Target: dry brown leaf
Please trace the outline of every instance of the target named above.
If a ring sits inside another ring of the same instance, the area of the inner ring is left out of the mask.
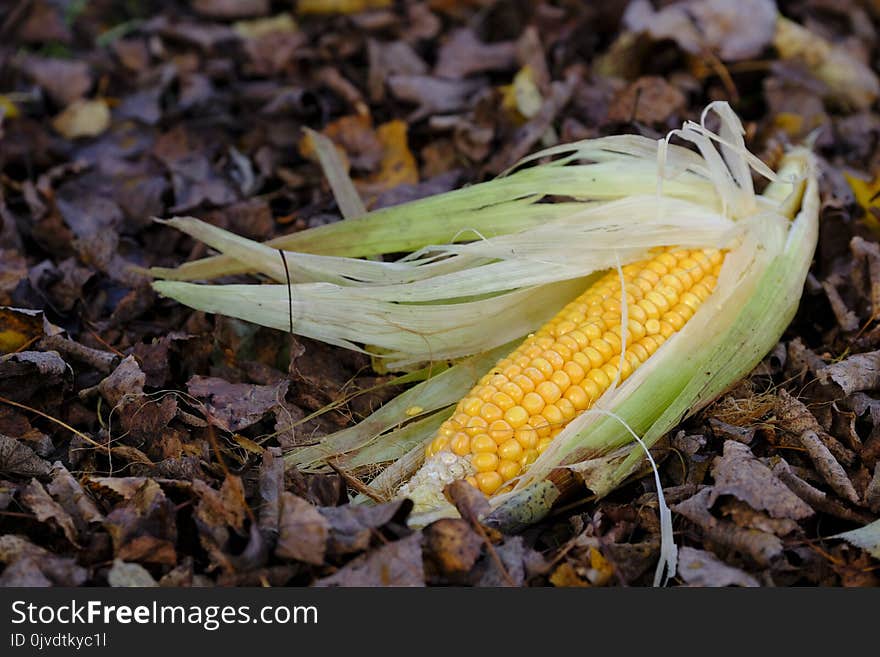
[[[760,567],[767,567],[776,559],[782,556],[783,546],[781,540],[772,534],[756,530],[741,529],[731,522],[715,518],[708,509],[711,507],[710,498],[714,491],[710,487],[702,490],[692,497],[672,507],[673,511],[682,515],[702,529],[706,538],[745,555]]]
[[[265,15],[269,12],[270,6],[269,0],[194,0],[191,4],[194,11],[209,17],[221,19],[233,19]]]
[[[757,511],[747,504],[738,500],[732,499],[720,505],[721,514],[728,517],[740,527],[748,529],[755,529],[782,537],[786,536],[795,532],[799,529],[798,523],[788,518],[773,518],[761,511]]]
[[[824,444],[819,439],[816,433],[808,430],[801,434],[800,440],[817,470],[823,478],[836,493],[845,499],[855,504],[859,503],[859,498],[846,472]]]
[[[517,62],[516,44],[511,41],[485,43],[479,40],[473,30],[465,27],[454,31],[440,49],[434,71],[435,75],[442,78],[461,79],[473,74],[494,71],[505,71],[513,69]]]
[[[40,476],[48,474],[50,470],[49,463],[38,456],[30,447],[11,437],[0,434],[0,473],[22,476]]]
[[[330,525],[326,518],[313,506],[303,499],[285,491],[281,498],[281,516],[279,526],[279,535],[274,554],[283,559],[291,559],[319,566],[324,563],[330,529]]]
[[[733,586],[756,587],[760,586],[759,582],[751,575],[737,568],[727,565],[711,553],[684,545],[678,552],[678,574],[688,586],[707,587],[720,587]]]
[[[33,513],[39,521],[50,525],[59,528],[70,543],[79,548],[78,533],[73,518],[52,498],[38,480],[32,479],[29,484],[20,491],[20,499],[24,507]]]
[[[52,469],[52,479],[46,486],[47,490],[74,520],[80,535],[84,536],[91,526],[102,523],[104,519],[103,514],[79,483],[68,471],[61,462],[54,462]]]
[[[423,530],[424,555],[426,568],[431,575],[450,577],[467,573],[471,570],[482,552],[483,540],[471,527],[467,521],[457,518],[445,518],[432,523]]]
[[[355,559],[333,575],[316,581],[314,586],[369,587],[425,586],[425,576],[422,557],[422,535],[418,532],[407,537],[385,545]]]
[[[826,384],[832,381],[840,386],[846,395],[859,391],[872,390],[880,387],[880,350],[850,356],[841,361],[825,366],[817,372],[820,381]]]
[[[87,93],[92,84],[92,79],[89,66],[86,62],[52,58],[28,56],[21,63],[22,68],[38,85],[42,87],[55,103],[64,106],[81,98]]]
[[[721,496],[730,495],[745,502],[755,509],[767,511],[771,517],[798,520],[813,516],[813,510],[794,494],[773,474],[771,470],[754,456],[746,445],[733,441],[726,441],[723,448],[723,456],[715,462],[712,472],[715,481],[708,498],[710,508]]]
[[[633,121],[648,124],[664,124],[676,117],[685,109],[687,102],[685,95],[677,88],[673,86],[663,78],[658,76],[647,76],[638,79],[619,92],[612,102],[608,110],[607,121],[625,123]]]
[[[283,401],[289,386],[289,380],[282,380],[276,385],[266,386],[238,383],[230,383],[220,378],[195,376],[187,382],[187,390],[193,396],[204,401],[208,412],[208,422],[226,431],[233,432],[239,431],[260,421],[264,415],[279,406]]]
[[[21,586],[42,585],[44,579],[57,586],[79,586],[88,579],[88,571],[77,564],[73,558],[58,556],[30,542],[24,537],[12,534],[2,534],[0,538],[0,563],[7,564],[6,568],[0,578],[0,586]],[[42,580],[38,577],[37,573],[44,575]],[[23,562],[11,570],[14,564]]]
[[[98,390],[111,407],[116,406],[127,396],[139,396],[143,395],[146,378],[134,356],[128,356],[118,364],[112,373],[99,383]]]
[[[876,513],[880,513],[880,460],[875,465],[872,478],[866,489],[865,496],[865,503],[872,512]]]
[[[816,488],[796,475],[784,459],[779,458],[773,465],[773,472],[788,488],[817,512],[822,512],[852,522],[865,522],[868,518],[865,514],[851,510],[835,499],[831,498],[823,491]]]
[[[795,436],[799,436],[805,431],[814,431],[837,460],[846,465],[852,465],[855,460],[855,454],[844,446],[835,438],[824,431],[806,405],[783,389],[779,389],[774,410],[779,428]]]
[[[125,561],[134,561],[173,565],[177,562],[176,548],[177,534],[175,505],[166,496],[158,484],[150,479],[142,479],[140,484],[131,496],[115,508],[106,518],[105,527],[112,538],[115,556]]]
[[[330,536],[328,544],[328,554],[343,555],[364,550],[369,547],[373,533],[390,522],[403,522],[412,508],[412,503],[408,498],[374,506],[362,506],[350,505],[335,507],[319,507],[320,514],[329,522]]]
[[[470,106],[476,93],[482,89],[485,82],[479,79],[451,80],[423,75],[393,75],[388,78],[388,84],[392,94],[398,99],[416,104],[420,107],[407,117],[408,123],[413,123],[431,115],[455,112]]]

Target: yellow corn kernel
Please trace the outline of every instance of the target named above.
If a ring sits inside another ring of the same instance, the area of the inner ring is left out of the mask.
[[[588,409],[616,381],[623,382],[667,340],[682,328],[714,289],[724,255],[718,250],[665,250],[647,260],[623,266],[623,287],[617,270],[613,270],[567,306],[555,318],[524,341],[514,352],[499,362],[457,406],[455,415],[443,424],[425,452],[430,456],[445,449],[468,460],[474,474],[467,479],[487,495],[496,494],[506,483],[523,473],[552,443],[553,439],[580,413]],[[626,304],[627,322],[622,326],[622,302]]]

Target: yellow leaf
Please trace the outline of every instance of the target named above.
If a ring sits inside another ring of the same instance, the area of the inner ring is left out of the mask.
[[[535,116],[540,110],[543,103],[543,99],[535,81],[532,68],[526,64],[515,76],[512,84],[501,87],[502,97],[502,106],[513,115],[517,123],[522,123]]]
[[[378,127],[376,133],[383,147],[383,152],[380,164],[380,170],[373,176],[369,182],[385,190],[393,188],[401,184],[416,184],[419,180],[418,170],[416,161],[408,146],[407,129],[406,123],[400,120],[393,120]]]
[[[290,14],[285,12],[271,17],[235,22],[232,26],[238,34],[244,38],[258,38],[273,33],[287,33],[296,32],[298,28],[296,23]]]
[[[43,325],[42,312],[8,307],[0,307],[0,354],[11,353],[19,350],[29,343],[43,336]]]
[[[567,562],[563,562],[549,577],[550,583],[555,587],[588,587],[591,585],[579,576],[573,566]]]
[[[240,434],[233,434],[232,437],[235,442],[241,447],[247,451],[254,454],[261,454],[265,451],[260,445]]]
[[[110,125],[110,112],[107,104],[103,99],[91,100],[82,99],[74,102],[52,120],[52,125],[55,130],[67,139],[96,136],[104,132]]]
[[[18,107],[11,99],[4,95],[0,95],[0,118],[14,118],[18,117],[20,113]]]
[[[596,586],[603,586],[609,582],[613,574],[614,570],[613,566],[595,547],[590,547],[590,561],[591,569],[589,575],[590,581]]]
[[[862,179],[845,172],[844,175],[854,194],[858,205],[863,208],[865,212],[864,219],[865,224],[874,232],[880,234],[880,176],[876,176],[872,181],[866,181]]]
[[[333,13],[344,14],[353,14],[372,9],[387,8],[391,6],[391,0],[300,0],[298,4],[298,13],[303,14],[329,14]]]

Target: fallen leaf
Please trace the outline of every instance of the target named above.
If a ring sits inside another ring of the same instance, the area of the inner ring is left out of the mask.
[[[93,84],[89,66],[86,62],[33,56],[28,56],[22,60],[21,67],[51,98],[58,105],[65,106],[83,97]]]
[[[307,15],[312,14],[354,14],[373,9],[383,9],[391,6],[391,0],[300,0],[297,4],[297,10],[299,14]]]
[[[674,119],[684,111],[688,100],[681,91],[659,76],[645,76],[631,83],[617,94],[609,107],[607,120],[613,122],[628,123],[633,121],[650,125],[657,124],[665,124]]]
[[[51,494],[53,498],[70,516],[74,521],[80,536],[85,537],[86,533],[95,525],[100,524],[104,521],[104,516],[90,496],[64,466],[61,462],[55,462],[52,467],[51,475],[52,479],[46,486],[47,491]]]
[[[254,16],[261,16],[267,14],[270,9],[270,0],[194,0],[190,4],[195,11],[203,15],[213,18],[229,20]]]
[[[56,586],[79,586],[87,580],[88,576],[86,569],[78,565],[74,559],[69,557],[60,557],[30,542],[24,537],[12,534],[1,534],[0,539],[0,563],[8,564],[0,578],[3,586],[10,586],[27,585],[15,581],[12,573],[7,577],[9,566],[21,560],[29,560],[34,564],[28,564],[26,569],[19,570],[17,576],[25,575],[31,580],[34,576],[33,565],[49,580]]]
[[[880,81],[877,76],[867,64],[854,56],[843,47],[832,43],[799,24],[780,16],[776,23],[776,32],[773,39],[773,44],[782,59],[801,62],[809,68],[813,75],[827,85],[829,92],[826,97],[830,102],[859,109],[868,109],[880,94]]]
[[[303,499],[285,491],[281,498],[281,514],[278,539],[274,554],[283,559],[291,559],[319,566],[324,563],[330,529],[330,523],[316,508]]]
[[[422,75],[393,75],[388,78],[388,84],[392,94],[400,100],[413,103],[420,107],[407,117],[407,122],[411,124],[433,114],[441,114],[454,112],[467,108],[473,101],[474,95],[483,88],[483,81],[479,79],[452,80]]]
[[[110,587],[134,587],[141,588],[158,586],[156,581],[146,568],[137,563],[126,562],[119,559],[114,559],[113,564],[107,576],[107,580]]]
[[[244,38],[249,39],[254,39],[266,36],[273,33],[280,32],[284,32],[288,33],[295,32],[299,29],[297,24],[290,13],[283,12],[274,16],[265,18],[257,18],[252,20],[238,21],[233,24],[233,27],[238,34]]]
[[[766,567],[782,556],[783,548],[781,540],[776,535],[756,530],[741,529],[731,522],[715,518],[709,511],[711,505],[710,501],[713,491],[711,487],[707,487],[685,501],[672,506],[672,510],[682,515],[700,528],[704,533],[705,538],[748,556],[757,566]]]
[[[822,477],[837,494],[854,504],[858,504],[859,498],[846,472],[824,444],[820,441],[816,433],[812,431],[805,431],[800,435],[800,440],[817,470]]]
[[[516,44],[511,41],[488,43],[480,41],[472,29],[464,28],[454,31],[449,38],[440,48],[433,74],[441,78],[460,79],[473,74],[494,71],[505,71],[515,68],[517,61]]]
[[[511,84],[500,87],[502,95],[502,105],[512,116],[515,122],[519,124],[535,116],[540,110],[543,103],[543,97],[535,80],[535,76],[531,67],[526,65],[517,72]]]
[[[144,479],[131,496],[111,511],[104,524],[113,541],[114,556],[125,561],[138,561],[160,564],[173,565],[178,561],[175,547],[177,539],[176,514],[174,504],[168,500],[159,485],[151,479]]]
[[[471,527],[466,520],[455,518],[446,518],[435,521],[423,529],[423,538],[425,567],[430,576],[454,577],[468,573],[473,567],[482,552],[483,540]]]
[[[659,551],[659,540],[651,540],[634,543],[613,543],[602,546],[609,560],[613,565],[620,578],[627,583],[631,583],[644,575],[656,564]]]
[[[503,567],[503,571],[494,559],[488,556],[483,558],[484,570],[476,586],[487,587],[515,587],[522,586],[525,581],[526,571],[526,562],[531,556],[532,549],[525,546],[522,536],[510,536],[500,545],[494,547],[495,552]]]
[[[12,437],[0,434],[0,472],[8,475],[29,476],[38,476],[47,475],[51,469],[48,463],[37,455],[31,448]]]
[[[817,372],[818,377],[821,382],[826,384],[832,381],[840,386],[843,390],[844,394],[849,395],[855,392],[875,389],[880,387],[880,350],[853,355],[824,367]]]
[[[260,421],[264,415],[282,404],[289,385],[289,380],[284,380],[273,386],[263,386],[247,384],[231,383],[219,378],[213,377],[194,376],[187,383],[187,389],[190,395],[205,402],[209,423],[226,431],[233,432],[240,431]]]
[[[130,355],[123,359],[109,376],[103,379],[98,385],[98,389],[104,399],[113,407],[117,406],[127,397],[139,397],[143,395],[146,376],[140,367],[135,357]]]
[[[407,124],[402,121],[395,119],[379,126],[376,130],[376,134],[382,146],[379,170],[373,175],[363,180],[355,181],[363,189],[373,194],[381,193],[387,190],[393,189],[399,185],[414,185],[419,182],[419,169],[415,158],[409,148],[407,137]]]
[[[193,515],[199,534],[200,542],[214,562],[229,570],[233,569],[229,553],[231,540],[234,535],[245,536],[245,522],[247,518],[247,511],[245,504],[244,492],[240,478],[232,475],[226,477],[219,492],[200,479],[193,482],[193,490],[199,500]]]
[[[44,318],[41,311],[9,307],[0,307],[0,354],[15,352],[43,335]]]
[[[831,537],[845,540],[854,546],[859,547],[867,551],[876,559],[880,560],[880,519],[863,527],[853,530],[835,535]]]
[[[282,510],[282,495],[285,491],[284,469],[284,462],[281,456],[281,449],[277,447],[270,447],[263,451],[258,480],[260,498],[262,502],[259,507],[258,522],[260,529],[272,537],[277,537]]]
[[[773,464],[773,472],[794,493],[812,507],[815,511],[825,513],[852,522],[865,522],[869,519],[865,514],[851,509],[796,475],[784,459],[778,458]]]
[[[21,490],[20,497],[22,505],[34,514],[39,522],[46,523],[61,530],[69,542],[75,547],[79,547],[78,533],[73,519],[48,493],[38,480],[32,479],[30,483]]]
[[[872,512],[876,513],[880,513],[880,459],[875,464],[873,475],[865,491],[865,503]]]
[[[375,531],[392,522],[402,523],[412,508],[412,503],[408,498],[374,506],[349,505],[334,507],[320,507],[319,511],[329,524],[330,537],[328,543],[327,554],[342,555],[367,550]]]
[[[716,482],[708,497],[710,508],[721,496],[731,495],[745,502],[755,509],[767,511],[771,517],[799,520],[812,516],[814,511],[792,492],[773,474],[771,470],[754,456],[748,446],[734,441],[726,441],[723,448],[723,456],[715,462],[711,472]]]
[[[755,587],[760,586],[759,582],[751,575],[739,569],[728,565],[721,561],[712,553],[687,546],[679,548],[678,557],[678,574],[688,586],[705,587],[723,587],[732,586]]]
[[[670,38],[687,52],[698,56],[705,49],[712,49],[722,60],[739,60],[757,57],[770,45],[776,33],[777,8],[774,0],[746,0],[734,6],[723,0],[695,0],[670,4],[655,12],[647,0],[637,0],[628,5],[623,22],[631,31],[648,33],[655,42]]]
[[[158,138],[152,151],[156,157],[170,171],[175,203],[168,211],[175,213],[187,211],[200,205],[224,206],[239,200],[239,196],[230,180],[225,176],[214,163],[212,156],[215,149],[200,136],[188,130],[181,123]]]
[[[560,564],[548,578],[550,583],[555,587],[590,587],[589,582],[579,576],[575,568],[572,564],[566,561]]]
[[[780,389],[776,397],[776,402],[773,408],[779,428],[795,436],[800,436],[805,431],[814,431],[821,440],[838,461],[846,465],[852,465],[855,460],[855,454],[843,445],[835,438],[822,429],[815,417],[804,403],[790,394],[784,389]]]
[[[477,525],[482,517],[488,514],[491,509],[488,499],[482,491],[463,480],[456,480],[445,487],[444,492],[462,517],[472,525]]]
[[[731,499],[719,505],[719,512],[724,516],[729,518],[741,528],[754,529],[784,537],[797,531],[799,527],[797,522],[788,518],[772,518],[767,513],[756,510],[747,504],[735,499]]]
[[[0,248],[0,306],[11,303],[11,294],[23,279],[27,279],[28,271],[27,261],[22,254],[14,250]],[[8,348],[6,342],[8,338],[4,334],[3,319],[2,314],[5,309],[0,307],[0,353],[7,353],[20,347],[22,343],[13,348]],[[0,97],[0,122],[3,116],[2,97]]]
[[[418,532],[407,537],[384,545],[355,559],[334,574],[316,581],[313,586],[368,587],[412,587],[425,585],[425,576],[422,558],[422,535]]]
[[[369,68],[367,84],[370,99],[377,103],[385,98],[385,85],[389,76],[398,74],[409,75],[423,75],[428,73],[428,66],[407,41],[380,42],[371,38],[367,44],[367,51],[369,62]]]
[[[15,401],[22,402],[28,400],[38,391],[45,393],[47,388],[58,386],[64,382],[69,373],[68,365],[56,351],[41,352],[35,351],[24,351],[0,357],[0,394]]]
[[[106,102],[102,99],[92,100],[81,99],[73,102],[51,121],[54,129],[67,139],[75,139],[85,137],[95,137],[106,131],[110,124],[110,112]]]
[[[37,560],[31,557],[24,557],[16,560],[6,566],[0,576],[0,586],[5,587],[22,587],[26,588],[49,587],[53,586],[53,582],[46,577],[41,570]]]

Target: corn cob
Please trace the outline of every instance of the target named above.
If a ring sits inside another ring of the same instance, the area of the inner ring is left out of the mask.
[[[726,103],[712,103],[700,120],[671,133],[695,145],[698,151],[628,135],[560,145],[522,160],[551,159],[494,180],[333,225],[333,233],[306,232],[292,237],[298,248],[280,259],[277,251],[190,218],[168,222],[225,254],[174,270],[154,270],[155,275],[180,279],[153,284],[160,293],[204,311],[222,313],[354,349],[369,346],[391,370],[411,370],[430,362],[451,361],[449,370],[411,388],[358,424],[284,455],[287,464],[315,471],[326,468],[327,459],[354,469],[383,464],[370,487],[384,496],[407,495],[423,520],[455,512],[442,493],[446,482],[466,478],[491,497],[492,507],[530,508],[532,520],[549,508],[539,498],[551,471],[561,466],[580,472],[591,491],[604,496],[638,468],[646,451],[681,420],[705,406],[754,367],[778,339],[795,312],[817,240],[819,204],[814,160],[806,148],[791,149],[776,174],[745,149],[742,125]],[[178,281],[255,269],[279,284],[202,286]],[[359,260],[365,255],[413,250],[406,258],[394,261]],[[771,180],[761,196],[754,193],[752,170]],[[721,121],[715,133],[704,122],[711,112]],[[664,542],[671,543],[671,524],[666,510]],[[498,362],[511,341],[526,340]],[[464,245],[463,233],[480,237]]]
[[[502,487],[526,469],[577,414],[591,407],[609,387],[628,378],[668,338],[683,327],[714,288],[724,255],[719,249],[693,250],[660,249],[652,258],[624,266],[620,274],[614,269],[563,308],[555,317],[528,338],[514,352],[497,363],[458,404],[453,415],[444,422],[426,449],[429,473],[436,469],[432,464],[460,465],[446,473],[467,471],[466,480],[488,495],[504,491]],[[626,336],[622,335],[621,281],[624,285],[626,305]],[[405,496],[420,483],[417,476],[402,492]]]

